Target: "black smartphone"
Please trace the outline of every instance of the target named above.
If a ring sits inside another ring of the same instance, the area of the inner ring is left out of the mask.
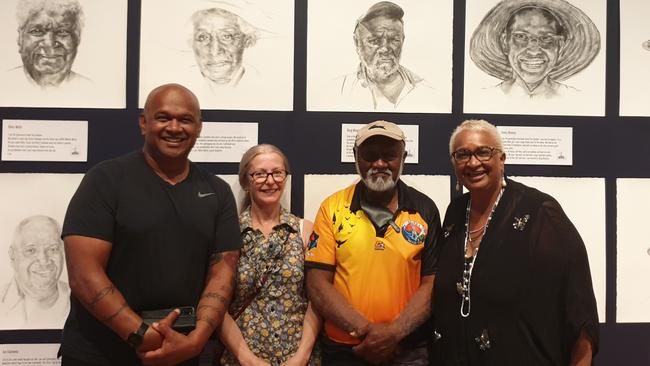
[[[181,311],[172,328],[177,331],[186,334],[193,330],[196,325],[196,319],[195,308],[192,306],[182,306],[177,308]],[[147,324],[151,325],[154,322],[159,321],[164,318],[176,308],[168,308],[164,309],[147,310],[139,312],[139,314]]]

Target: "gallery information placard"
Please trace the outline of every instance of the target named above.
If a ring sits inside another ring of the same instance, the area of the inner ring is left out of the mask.
[[[61,162],[87,162],[88,121],[34,120],[2,120],[2,161],[38,161]]]
[[[503,147],[506,154],[506,164],[533,165],[572,165],[572,127],[540,127],[518,126],[497,126],[503,141]]]
[[[355,162],[353,150],[354,144],[356,138],[357,130],[364,126],[364,124],[351,124],[343,123],[341,126],[341,162]],[[398,125],[403,132],[406,138],[405,147],[407,154],[405,163],[417,164],[419,161],[419,125]]]
[[[197,139],[196,143],[189,156],[190,160],[197,162],[239,162],[244,152],[258,143],[258,124],[251,122],[203,122],[201,136]]]
[[[59,344],[0,344],[1,353],[0,360],[0,365],[5,366],[25,366],[29,365],[50,366],[61,365],[61,360],[57,358],[57,353],[59,348]]]

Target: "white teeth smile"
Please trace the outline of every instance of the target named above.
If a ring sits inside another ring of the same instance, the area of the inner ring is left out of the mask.
[[[486,174],[486,172],[482,172],[484,171],[480,172],[474,172],[466,173],[467,176],[471,177],[475,177],[480,176]]]
[[[42,277],[46,277],[46,278],[50,276],[52,272],[51,270],[47,270],[43,271],[32,271],[31,273],[34,275]]]

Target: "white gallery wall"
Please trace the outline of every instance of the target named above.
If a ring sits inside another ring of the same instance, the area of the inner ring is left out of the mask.
[[[650,276],[650,242],[644,233],[648,227],[648,207],[650,207],[650,179],[643,179],[619,178],[616,182],[617,204],[616,208],[617,214],[617,237],[616,310],[616,321],[622,323],[645,323],[650,322],[650,286],[647,285],[647,281]]]

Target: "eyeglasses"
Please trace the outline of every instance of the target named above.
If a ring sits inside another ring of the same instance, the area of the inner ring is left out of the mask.
[[[515,43],[520,46],[526,46],[534,40],[536,44],[542,47],[547,47],[554,44],[558,40],[563,38],[563,36],[554,34],[547,34],[536,36],[526,32],[516,31],[511,33],[512,38]]]
[[[275,183],[281,183],[285,181],[289,173],[288,171],[284,170],[276,170],[270,173],[264,172],[254,172],[250,174],[254,182],[259,183],[265,183],[270,175]]]
[[[495,151],[500,151],[502,150],[492,147],[486,146],[482,146],[473,151],[465,149],[461,149],[454,151],[451,155],[456,163],[465,163],[470,161],[472,156],[475,156],[478,160],[482,162],[486,162],[490,160],[493,156]]]

